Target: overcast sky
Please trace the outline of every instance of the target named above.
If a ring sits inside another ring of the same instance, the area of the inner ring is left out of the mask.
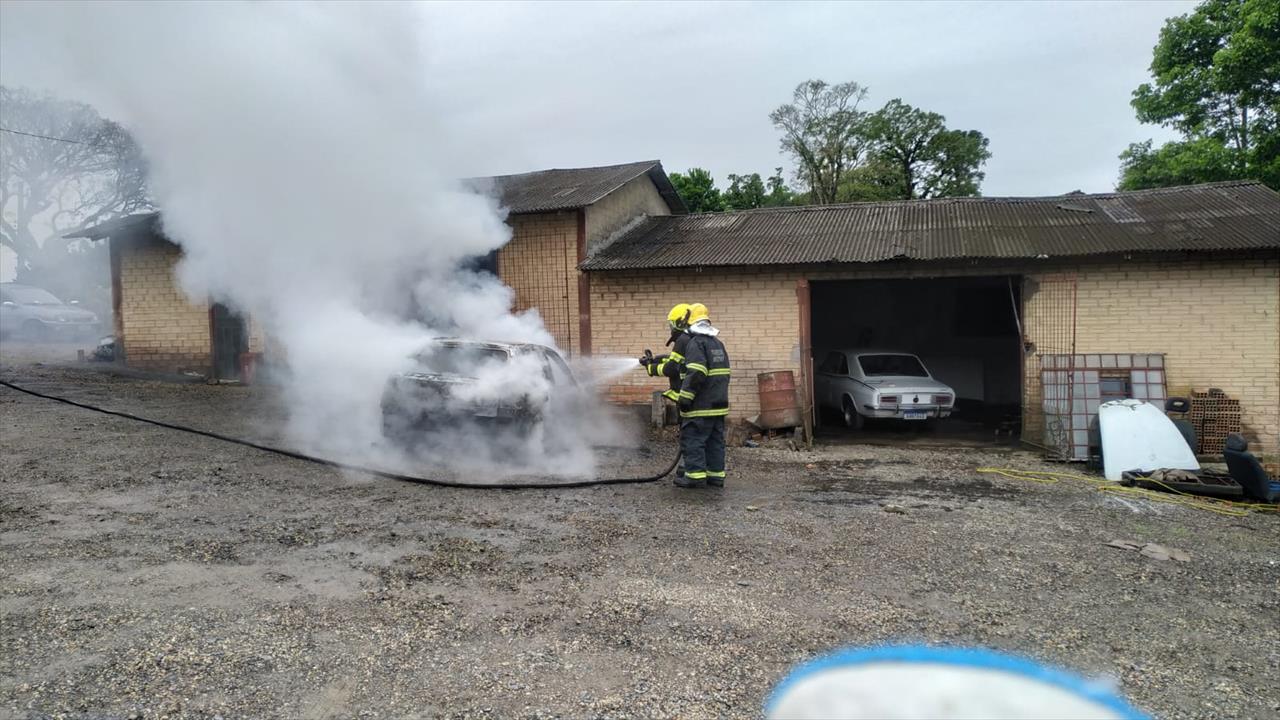
[[[424,6],[433,72],[485,150],[478,175],[660,158],[668,172],[707,167],[723,187],[727,173],[762,172],[789,163],[778,151],[778,136],[767,117],[806,78],[858,82],[871,90],[865,106],[871,110],[894,98],[944,115],[952,128],[981,130],[991,141],[984,195],[1031,195],[1114,190],[1120,153],[1131,141],[1172,136],[1162,128],[1139,125],[1129,104],[1131,90],[1147,79],[1152,47],[1166,18],[1193,10],[1195,2],[996,2],[803,3],[485,4]]]

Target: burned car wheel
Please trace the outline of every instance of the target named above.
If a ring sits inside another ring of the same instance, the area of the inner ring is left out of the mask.
[[[384,439],[398,446],[406,446],[412,443],[412,436],[409,432],[406,424],[394,418],[384,415],[382,422],[382,434]]]

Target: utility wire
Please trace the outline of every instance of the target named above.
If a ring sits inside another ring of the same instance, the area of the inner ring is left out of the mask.
[[[670,474],[676,467],[680,458],[679,452],[665,469],[653,475],[630,478],[599,478],[561,482],[511,483],[478,484],[408,475],[356,465],[309,455],[297,451],[274,447],[235,437],[104,408],[25,388],[1,379],[0,386],[33,396],[104,414],[240,445],[271,453],[335,468],[364,473],[395,480],[420,484],[457,488],[514,490],[579,488],[599,485],[638,484],[656,482]]]
[[[106,145],[102,143],[96,143],[57,137],[27,132],[0,127],[0,132],[5,132],[23,136],[41,139],[95,147],[105,147]]]

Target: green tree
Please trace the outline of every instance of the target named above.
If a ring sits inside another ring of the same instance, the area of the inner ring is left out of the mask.
[[[1280,190],[1280,0],[1206,0],[1189,14],[1169,19],[1160,33],[1151,64],[1152,82],[1141,85],[1133,94],[1132,104],[1140,121],[1176,129],[1183,138],[1154,149],[1151,142],[1132,144],[1122,155],[1121,190],[1228,179],[1259,179]]]
[[[1122,164],[1122,180],[1119,188],[1127,190],[1229,180],[1235,177],[1232,153],[1228,147],[1215,139],[1203,137],[1183,142],[1169,142],[1155,149],[1151,140],[1132,144],[1120,156]]]
[[[803,190],[792,194],[778,178],[778,192],[773,204],[825,203],[904,198],[977,195],[984,175],[981,169],[990,154],[986,137],[980,132],[947,129],[943,115],[920,110],[895,99],[873,114],[858,109],[868,90],[853,82],[832,85],[820,80],[808,80],[795,88],[792,102],[776,109],[769,117],[782,134],[781,148],[797,162],[796,176]]]
[[[846,174],[841,183],[838,194],[838,202],[880,201],[900,199],[904,197],[904,189],[897,167],[884,158],[873,155],[864,165]]]
[[[862,127],[867,114],[857,108],[867,93],[866,89],[854,82],[830,85],[821,80],[808,80],[798,85],[793,92],[792,102],[779,107],[770,114],[771,121],[782,134],[781,149],[792,156],[797,165],[797,178],[806,188],[812,203],[836,203],[840,185],[846,174],[863,163],[867,140]]]
[[[669,177],[672,184],[691,213],[712,212],[724,210],[724,204],[720,190],[715,187],[715,182],[710,172],[702,168],[692,168],[685,173],[671,173]]]
[[[775,168],[774,174],[765,179],[758,173],[740,175],[731,173],[728,177],[730,184],[722,195],[725,210],[740,210],[795,205],[795,193],[787,185],[783,177],[783,167]]]
[[[725,209],[732,210],[754,209],[764,207],[767,199],[765,184],[758,172],[748,175],[729,174],[729,186],[723,193],[723,197]]]
[[[985,175],[980,168],[990,156],[987,137],[975,130],[951,130],[946,127],[944,116],[916,108],[894,98],[878,111],[870,115],[866,123],[866,133],[872,144],[872,153],[879,162],[870,164],[874,171],[865,184],[873,188],[897,187],[896,198],[909,199],[949,196],[975,196]]]
[[[766,180],[767,192],[765,199],[765,207],[777,207],[793,205],[797,204],[795,192],[786,184],[783,175],[783,168],[777,166],[774,173]]]

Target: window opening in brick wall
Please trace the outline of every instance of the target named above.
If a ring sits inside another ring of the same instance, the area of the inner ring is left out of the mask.
[[[463,269],[478,273],[494,275],[498,275],[498,251],[495,250],[481,256],[474,256],[467,259],[462,263]]]
[[[1102,402],[1131,398],[1132,394],[1129,374],[1101,373],[1099,379],[1100,398]]]

